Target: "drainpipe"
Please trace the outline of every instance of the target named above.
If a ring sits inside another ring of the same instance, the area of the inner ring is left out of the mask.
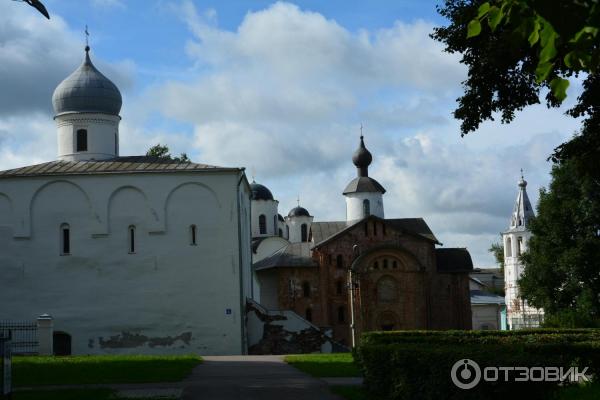
[[[240,176],[236,188],[237,217],[238,237],[238,257],[239,273],[240,295],[240,306],[241,346],[242,354],[247,354],[247,342],[245,324],[246,317],[245,313],[246,305],[246,299],[244,295],[243,263],[242,251],[243,247],[242,236],[241,213],[240,208],[240,186],[245,176],[245,168],[240,168]]]

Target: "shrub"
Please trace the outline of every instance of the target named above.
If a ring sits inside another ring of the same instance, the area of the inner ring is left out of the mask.
[[[366,387],[375,395],[387,399],[400,400],[417,399],[421,400],[446,399],[450,400],[477,399],[550,399],[561,386],[556,382],[516,382],[512,379],[506,382],[502,379],[496,382],[481,382],[471,390],[460,389],[453,384],[450,374],[453,365],[459,360],[470,359],[478,363],[482,371],[486,367],[562,367],[566,369],[575,366],[581,369],[588,367],[588,374],[598,372],[600,365],[600,330],[530,330],[504,332],[494,331],[424,331],[378,332],[364,334],[356,355],[364,375]]]

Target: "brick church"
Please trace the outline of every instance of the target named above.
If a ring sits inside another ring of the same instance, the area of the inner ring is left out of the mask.
[[[362,332],[374,330],[431,329],[471,329],[471,315],[469,289],[469,273],[473,268],[471,256],[465,248],[443,248],[436,237],[422,218],[385,219],[383,197],[385,190],[381,184],[368,175],[368,168],[372,161],[372,154],[367,150],[362,135],[359,147],[351,158],[357,169],[357,176],[348,184],[343,193],[346,199],[346,220],[315,222],[307,209],[299,205],[291,210],[284,219],[277,211],[278,203],[268,188],[255,182],[251,183],[252,193],[253,264],[256,283],[254,293],[256,299],[267,309],[292,311],[321,329],[328,330],[336,342],[349,346]]]

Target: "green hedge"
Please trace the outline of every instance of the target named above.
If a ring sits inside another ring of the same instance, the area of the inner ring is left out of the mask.
[[[365,377],[365,384],[371,393],[383,399],[403,400],[476,399],[528,399],[551,399],[561,386],[558,382],[521,382],[509,381],[487,382],[483,380],[473,389],[465,390],[457,388],[451,380],[450,372],[454,364],[461,359],[471,359],[478,363],[482,370],[487,367],[571,367],[588,368],[588,373],[596,375],[600,369],[600,330],[552,330],[504,331],[423,331],[377,332],[364,334],[355,355]]]

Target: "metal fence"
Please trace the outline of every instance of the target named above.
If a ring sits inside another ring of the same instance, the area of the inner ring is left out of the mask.
[[[23,355],[31,355],[38,354],[39,345],[37,323],[29,321],[14,321],[0,320],[0,336],[8,337],[10,331],[12,337],[11,341],[12,347],[11,345],[12,354]]]

